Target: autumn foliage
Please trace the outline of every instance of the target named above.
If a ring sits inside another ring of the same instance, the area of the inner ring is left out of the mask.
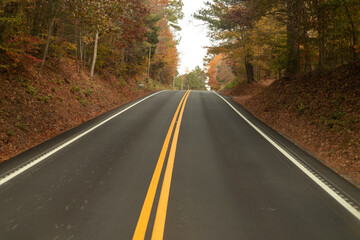
[[[11,0],[1,2],[0,9],[0,162],[95,117],[120,105],[150,93],[156,89],[167,87],[175,75],[178,63],[178,56],[174,34],[179,28],[177,22],[182,16],[182,0],[115,0]],[[138,86],[141,82],[146,88]]]
[[[360,2],[355,0],[306,1],[294,0],[289,1],[263,0],[245,0],[241,1],[215,0],[205,2],[205,7],[196,13],[195,17],[208,25],[210,32],[209,34],[214,41],[214,45],[208,48],[208,52],[212,57],[219,54],[224,54],[232,63],[233,72],[237,80],[251,82],[264,78],[287,76],[327,69],[333,69],[340,65],[355,61],[359,58]]]
[[[32,0],[24,1],[7,1],[0,5],[0,72],[17,72],[26,60],[42,66],[46,64],[47,60],[58,60],[65,57],[75,63],[79,72],[88,69],[100,74],[110,72],[124,80],[131,78],[146,81],[150,59],[151,76],[153,80],[168,84],[176,71],[178,60],[174,37],[170,29],[176,27],[177,22],[181,15],[182,2],[178,0],[122,0],[114,1],[102,0],[98,1],[92,0]],[[149,50],[151,52],[149,60]]]
[[[209,78],[209,83],[210,87],[214,90],[218,90],[225,84],[231,82],[234,78],[229,60],[227,60],[223,54],[219,54],[215,56],[214,56],[208,65],[207,74]]]
[[[173,34],[171,32],[166,20],[163,18],[156,24],[159,28],[159,42],[155,51],[155,55],[153,59],[153,65],[151,73],[154,75],[158,76],[158,80],[162,83],[166,84],[170,84],[172,77],[176,75],[177,68],[178,62],[178,54],[175,43]]]

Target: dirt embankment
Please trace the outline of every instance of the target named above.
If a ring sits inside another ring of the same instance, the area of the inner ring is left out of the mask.
[[[57,63],[48,62],[49,67],[44,70],[41,76],[38,76],[38,67],[26,63],[26,68],[15,73],[1,73],[0,78],[0,162],[8,159],[38,144],[97,116],[105,112],[151,92],[150,90],[140,90],[135,82],[123,83],[110,74],[106,77],[97,77],[90,79],[88,72],[83,70],[79,75],[74,64],[71,60],[64,59]]]
[[[360,188],[360,62],[351,64],[340,67],[333,71],[322,72],[290,78],[284,78],[275,81],[267,80],[257,82],[251,85],[242,84],[224,93],[234,96],[234,100],[241,104],[256,116],[273,128],[287,136],[314,154],[326,165]]]

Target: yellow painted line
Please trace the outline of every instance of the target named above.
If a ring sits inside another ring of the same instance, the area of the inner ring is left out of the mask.
[[[183,114],[187,100],[190,92],[185,99],[178,119],[171,145],[168,161],[166,168],[162,187],[159,201],[156,214],[152,235],[151,240],[161,240],[163,239],[165,224],[167,210],[171,181],[174,164],[176,150],[180,127],[182,119]]]
[[[160,177],[164,163],[164,161],[169,144],[170,140],[179,111],[182,104],[184,100],[188,95],[190,91],[187,91],[182,98],[178,106],[169,128],[156,166],[153,174],[141,212],[138,220],[136,228],[132,240],[144,240],[150,215],[156,193],[157,188]]]

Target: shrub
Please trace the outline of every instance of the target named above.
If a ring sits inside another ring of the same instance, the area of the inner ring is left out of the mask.
[[[27,90],[26,90],[30,95],[35,96],[37,92],[37,89],[33,86],[29,84],[27,87]]]
[[[70,90],[72,93],[80,92],[80,87],[74,86],[72,86]]]
[[[93,91],[92,89],[88,89],[86,90],[85,90],[84,94],[86,97],[90,97]]]

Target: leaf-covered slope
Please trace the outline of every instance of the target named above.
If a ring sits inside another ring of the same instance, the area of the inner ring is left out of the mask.
[[[38,77],[38,68],[30,64],[26,64],[26,70],[20,71],[15,74],[1,75],[0,80],[1,84],[0,95],[0,162],[7,159],[52,137],[59,134],[122,104],[138,97],[142,94],[150,93],[149,91],[139,90],[138,85],[133,82],[123,83],[110,74],[106,77],[97,77],[90,79],[87,71],[83,70],[81,74],[78,74],[75,65],[68,59],[64,59],[58,63],[54,61],[49,68],[45,68],[41,77]]]
[[[327,71],[315,73],[311,75],[303,75],[291,78],[283,78],[264,88],[259,94],[255,94],[250,98],[243,99],[241,98],[236,99],[248,109],[257,116],[272,127],[289,136],[300,144],[314,153],[322,159],[324,163],[345,177],[358,184],[360,183],[360,62],[339,67],[332,71]]]

